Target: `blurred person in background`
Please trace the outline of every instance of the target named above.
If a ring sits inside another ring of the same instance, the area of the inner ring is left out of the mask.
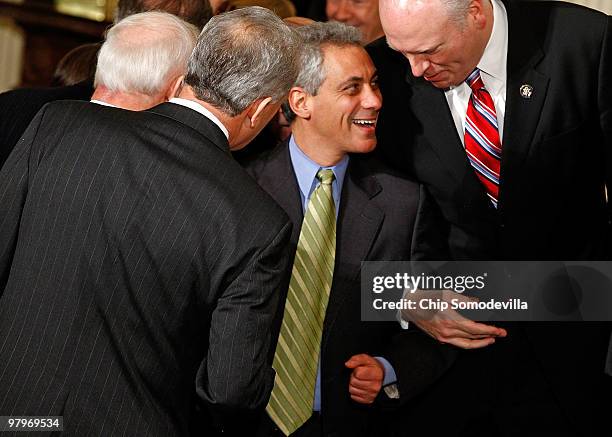
[[[378,8],[378,0],[326,0],[325,10],[327,19],[331,21],[338,21],[356,27],[360,30],[363,44],[366,45],[383,36],[384,34],[380,20]]]
[[[220,13],[250,6],[260,6],[269,9],[281,18],[295,17],[296,13],[296,8],[290,0],[224,0],[218,7],[215,13]]]
[[[170,13],[179,17],[201,30],[213,14],[213,9],[209,0],[119,0],[115,16],[115,23],[130,15],[137,13],[149,11],[161,11]]]
[[[51,85],[55,87],[75,85],[75,84],[86,81],[93,82],[95,75],[96,66],[98,53],[102,43],[91,43],[89,44],[84,44],[73,49],[64,56],[58,63],[55,70]]]

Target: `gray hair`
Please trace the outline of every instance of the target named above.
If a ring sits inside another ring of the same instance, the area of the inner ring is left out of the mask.
[[[338,22],[316,22],[314,23],[296,28],[296,31],[302,39],[304,43],[300,59],[300,69],[296,81],[294,85],[302,88],[312,95],[316,95],[326,76],[324,65],[324,59],[323,48],[326,46],[362,46],[360,31],[355,27]]]
[[[126,17],[109,29],[99,53],[94,86],[102,85],[114,92],[136,92],[148,95],[156,95],[167,87],[169,81],[185,73],[188,59],[197,39],[197,28],[175,16],[164,12],[145,12]]]
[[[297,79],[294,85],[302,88],[311,95],[317,95],[320,87],[326,77],[326,72],[324,66],[324,56],[323,49],[327,46],[343,47],[344,46],[357,46],[362,47],[361,32],[355,27],[338,22],[317,22],[296,28],[296,32],[300,35],[304,43],[300,59],[300,67]],[[283,105],[283,109],[285,116],[290,123],[295,119],[295,114],[286,101]]]
[[[267,9],[259,7],[247,7],[218,15],[212,18],[204,28],[189,61],[185,83],[191,86],[197,98],[210,104],[233,117],[239,114],[255,101],[261,98],[272,97],[273,102],[279,102],[284,98],[297,77],[299,59],[298,50],[300,40],[296,33],[277,16]]]
[[[462,26],[465,22],[466,18],[468,14],[470,4],[470,0],[440,0],[447,11],[451,20],[458,24]]]

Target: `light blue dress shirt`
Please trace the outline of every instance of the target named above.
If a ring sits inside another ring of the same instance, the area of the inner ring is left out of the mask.
[[[340,162],[333,166],[329,167],[322,167],[310,159],[298,146],[292,135],[289,142],[289,151],[292,164],[298,183],[303,209],[303,213],[305,213],[311,195],[319,183],[315,176],[320,169],[330,169],[333,171],[335,178],[332,184],[332,193],[335,205],[336,217],[337,219],[341,196],[341,192],[349,160],[348,155],[345,155]],[[396,374],[390,363],[385,359],[381,357],[375,357],[385,367],[385,374],[383,382],[383,386],[395,383],[397,380]],[[320,411],[321,407],[321,371],[319,362],[317,373],[313,406],[313,411]]]

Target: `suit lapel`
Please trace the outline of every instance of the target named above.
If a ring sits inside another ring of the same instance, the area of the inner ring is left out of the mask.
[[[440,164],[451,176],[455,183],[447,188],[452,191],[457,185],[462,187],[461,194],[463,204],[474,203],[469,199],[478,199],[483,211],[491,211],[491,206],[484,189],[477,177],[468,159],[456,129],[454,121],[444,92],[436,88],[422,78],[414,78],[411,73],[407,60],[405,80],[409,85],[412,95],[410,102],[412,113],[416,115],[422,128],[421,136],[436,155]]]
[[[411,83],[413,91],[412,105],[414,112],[420,114],[419,118],[423,125],[424,134],[442,164],[452,175],[457,181],[463,183],[471,177],[473,172],[457,132],[452,115],[443,91],[436,88],[421,78],[413,78],[409,75],[406,80]]]
[[[297,245],[303,219],[303,213],[300,193],[298,184],[291,161],[287,141],[274,150],[271,155],[264,170],[259,173],[258,182],[263,189],[270,194],[288,215],[293,225],[291,241],[294,247]]]
[[[500,209],[503,209],[507,198],[511,197],[511,190],[515,183],[505,181],[513,181],[520,175],[524,161],[528,154],[541,116],[541,110],[545,100],[550,78],[534,69],[544,56],[541,43],[534,29],[540,27],[546,28],[546,23],[541,23],[529,25],[524,22],[528,14],[520,14],[519,5],[509,2],[506,5],[508,16],[509,33],[508,50],[506,103],[500,184]],[[522,94],[520,89],[524,86],[531,87],[532,92],[529,96]]]
[[[354,294],[360,295],[360,280],[361,262],[366,260],[384,219],[384,212],[374,203],[373,198],[383,189],[373,175],[365,175],[358,163],[356,158],[352,158],[350,162],[342,191],[340,208],[338,216],[337,229],[336,258],[332,290],[323,329],[323,345],[340,309],[349,295]]]

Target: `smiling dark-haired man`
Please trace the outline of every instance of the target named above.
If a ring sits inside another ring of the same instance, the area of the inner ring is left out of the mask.
[[[382,103],[374,65],[363,48],[357,30],[341,23],[317,23],[297,29],[305,42],[300,73],[289,95],[289,103],[293,114],[292,137],[269,154],[249,164],[248,169],[258,182],[286,211],[294,225],[291,244],[296,253],[283,317],[275,323],[280,334],[273,365],[277,374],[266,418],[258,436],[388,436],[393,413],[384,412],[383,406],[393,407],[412,398],[441,372],[442,368],[429,366],[430,362],[440,363],[428,355],[435,342],[419,332],[402,331],[398,323],[365,323],[360,320],[360,282],[361,262],[373,260],[409,260],[415,224],[425,202],[424,194],[417,183],[397,176],[366,154],[376,147],[375,127]]]

